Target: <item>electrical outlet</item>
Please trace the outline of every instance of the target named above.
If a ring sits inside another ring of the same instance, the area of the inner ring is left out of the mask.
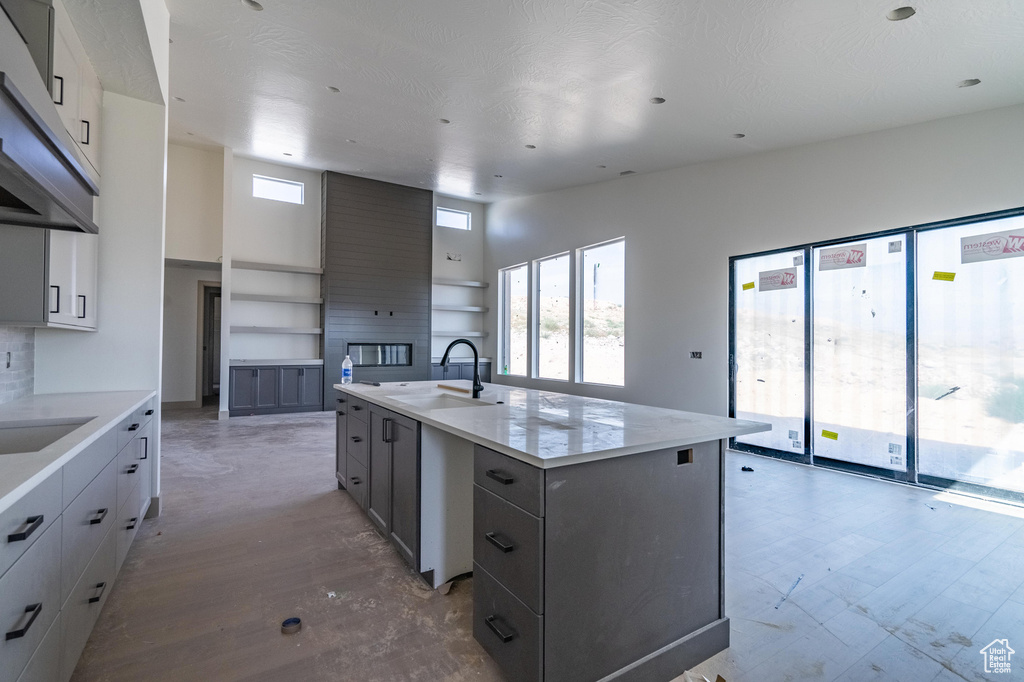
[[[702,359],[702,352],[700,351],[691,351],[690,354],[691,359]]]
[[[11,365],[11,361],[12,355],[10,351],[9,350],[6,354],[6,369],[10,369]]]

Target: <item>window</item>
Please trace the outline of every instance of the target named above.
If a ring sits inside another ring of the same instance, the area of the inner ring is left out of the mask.
[[[304,183],[257,175],[253,175],[253,197],[302,205],[304,202]]]
[[[624,386],[624,302],[625,275],[624,270],[624,238],[612,242],[580,249],[579,266],[579,298],[581,302],[579,314],[579,332],[580,380],[585,383],[594,383]]]
[[[436,222],[437,226],[465,230],[471,230],[471,215],[469,212],[446,208],[437,207],[436,212]]]
[[[570,308],[569,304],[570,272],[570,254],[563,254],[536,262],[537,273],[536,346],[537,377],[548,379],[568,380],[569,376]]]
[[[526,376],[528,372],[527,356],[528,346],[528,278],[529,266],[525,264],[501,270],[499,278],[501,314],[501,358],[502,366],[501,373],[508,375]]]

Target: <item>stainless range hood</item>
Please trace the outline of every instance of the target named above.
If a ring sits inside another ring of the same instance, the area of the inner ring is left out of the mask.
[[[78,161],[36,113],[4,72],[0,72],[0,224],[4,224],[98,233],[98,228],[92,219],[93,198],[100,192]]]

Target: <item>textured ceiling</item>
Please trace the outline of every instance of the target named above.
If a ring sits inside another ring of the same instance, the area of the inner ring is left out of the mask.
[[[331,169],[487,202],[613,178],[625,171],[646,172],[883,129],[1024,102],[1024,3],[1020,0],[921,0],[914,17],[897,23],[885,18],[900,2],[848,0],[261,0],[265,11],[252,11],[239,0],[166,0],[171,14],[171,96],[170,127],[172,141],[230,146],[237,154],[319,170]],[[957,88],[958,81],[981,78],[980,86]]]

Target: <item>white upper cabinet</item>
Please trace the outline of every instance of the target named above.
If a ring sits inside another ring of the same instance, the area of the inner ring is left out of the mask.
[[[51,92],[55,106],[66,128],[78,147],[95,171],[99,173],[99,140],[102,105],[102,88],[89,59],[62,3],[55,0],[54,5],[53,76]]]

